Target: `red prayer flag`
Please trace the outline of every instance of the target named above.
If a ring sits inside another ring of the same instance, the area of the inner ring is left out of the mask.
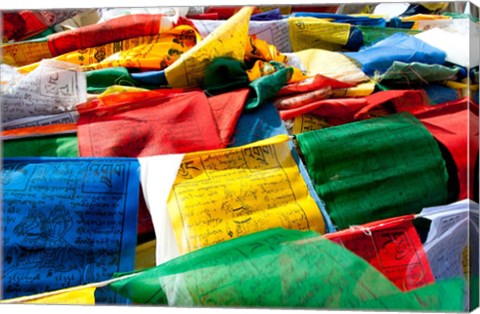
[[[98,46],[112,42],[143,36],[157,35],[161,29],[161,24],[164,14],[132,14],[115,18],[102,23],[89,25],[76,29],[53,34],[47,37],[48,41],[49,49],[53,56],[57,56],[69,52],[81,49]],[[192,22],[180,16],[178,20],[174,26],[186,24],[194,27]]]
[[[414,215],[406,215],[365,224],[357,227],[333,233],[327,234],[323,237],[342,245],[364,259],[381,272],[399,288],[403,291],[407,291],[421,287],[434,282],[434,277],[430,267],[429,261],[417,232],[413,224]]]
[[[277,94],[277,97],[287,95],[293,94],[302,93],[313,91],[327,87],[329,87],[333,89],[354,87],[355,84],[343,82],[338,80],[318,74],[313,77],[306,79],[302,81],[288,84],[281,88]]]
[[[152,96],[130,102],[124,102],[115,103],[113,97],[108,97],[106,106],[102,104],[103,99],[97,99],[78,106],[77,108],[80,113],[78,124],[78,135],[80,156],[106,157],[110,156],[125,157],[140,157],[164,154],[184,153],[198,151],[216,149],[226,147],[220,137],[208,99],[203,92],[197,91],[185,93],[177,93],[163,94],[158,91],[153,91]]]
[[[210,97],[208,99],[220,133],[220,136],[225,146],[229,143],[230,139],[234,132],[238,119],[239,119],[245,103],[250,90],[248,87],[231,92],[225,93]]]
[[[26,31],[26,22],[19,13],[15,12],[3,12],[2,16],[3,36],[7,41],[12,40],[20,40],[24,35]]]
[[[431,107],[428,96],[424,90],[389,90],[375,93],[366,97],[368,104],[355,114],[355,120],[361,120],[371,118],[371,112],[379,107],[387,106],[395,112],[401,112],[408,111],[414,115],[425,110],[430,107]]]
[[[392,90],[378,92],[369,96],[356,98],[339,98],[327,99],[313,102],[307,105],[301,107],[284,110],[279,110],[280,115],[283,120],[287,120],[303,114],[312,114],[323,118],[331,125],[339,125],[372,117],[372,113],[379,108],[385,109],[386,114],[390,109],[393,113],[395,107],[401,108],[409,106],[411,108],[424,108],[428,103],[428,97],[423,90]]]
[[[354,117],[355,113],[368,104],[366,98],[362,97],[363,98],[328,99],[317,101],[304,106],[279,111],[282,120],[287,120],[303,114],[313,114],[323,118],[331,125],[337,125],[347,123],[354,121]]]
[[[466,97],[461,99],[434,106],[416,116],[432,134],[432,135],[448,149],[455,163],[457,169],[459,184],[459,200],[467,198],[473,199],[474,193],[474,174],[475,164],[479,149],[479,130],[478,115],[479,107],[472,102]]]

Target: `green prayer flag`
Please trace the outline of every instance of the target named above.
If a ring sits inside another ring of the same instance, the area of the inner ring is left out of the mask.
[[[277,62],[269,62],[276,67],[277,71],[269,75],[263,76],[257,79],[250,83],[250,87],[251,91],[245,105],[245,109],[252,109],[256,108],[270,99],[277,95],[278,91],[287,83],[293,74],[293,67],[286,67]]]
[[[227,57],[221,57],[213,60],[208,66],[205,73],[204,88],[209,95],[216,95],[249,86],[249,79],[246,73],[247,68],[245,64],[233,58]]]
[[[451,12],[445,12],[441,14],[444,16],[452,17],[454,19],[469,19],[474,22],[477,23],[480,21],[478,17],[472,15],[467,13]]]
[[[130,86],[148,89],[159,88],[145,85],[140,83],[132,78],[127,68],[123,67],[112,67],[108,68],[90,71],[86,71],[87,89],[87,93],[100,93],[104,92],[107,88],[113,85]]]
[[[437,142],[419,120],[409,113],[404,112],[383,117],[346,124],[304,133],[297,135],[298,143],[306,161],[307,169],[319,196],[325,203],[330,217],[339,230],[374,221],[409,214],[418,213],[425,207],[446,204],[448,197],[448,176],[446,166]]]
[[[304,232],[296,230],[286,230],[277,228],[247,235],[200,249],[184,255],[151,269],[146,270],[142,273],[132,278],[117,282],[111,284],[111,287],[117,292],[137,303],[142,304],[167,304],[166,292],[163,287],[159,285],[159,278],[175,274],[191,271],[198,269],[211,267],[243,261],[249,261],[253,258],[270,255],[279,250],[279,244],[285,242],[298,240],[317,236],[318,234],[312,231]]]
[[[370,26],[358,25],[357,28],[362,32],[363,38],[363,43],[364,47],[370,46],[396,33],[402,32],[410,35],[414,35],[423,32],[420,30],[415,30],[400,28],[392,28],[386,27]]]
[[[293,242],[283,245],[279,259],[282,277],[283,296],[287,307],[300,307],[334,309],[362,309],[395,311],[396,310],[431,310],[435,311],[454,310],[461,310],[463,305],[463,284],[461,278],[447,283],[439,283],[404,293],[378,271],[365,261],[342,246],[322,238],[316,238],[309,240]]]
[[[13,139],[3,141],[3,157],[79,157],[77,134],[62,134],[60,135],[54,135],[44,136]]]
[[[455,278],[453,279],[438,281],[433,284],[429,285],[404,293],[399,293],[381,297],[377,299],[368,300],[359,304],[357,309],[372,310],[380,309],[391,310],[426,311],[439,312],[458,312],[463,311],[463,294],[464,284],[462,278]]]
[[[415,295],[403,293],[384,276],[364,260],[343,247],[312,231],[306,232],[277,228],[248,235],[198,250],[128,278],[113,283],[109,286],[117,292],[137,303],[157,303],[179,306],[263,307],[349,309],[365,308],[365,301],[374,309],[429,309],[442,310],[447,307],[460,310],[462,305],[461,291],[452,290],[450,295],[444,296],[435,295],[436,289],[419,290]]]
[[[427,84],[430,82],[450,80],[456,79],[456,76],[460,70],[460,67],[456,66],[449,67],[438,64],[427,64],[416,62],[409,63],[409,64],[397,61],[394,62],[379,78],[379,82],[389,81],[397,85],[407,85],[411,87],[418,85]]]

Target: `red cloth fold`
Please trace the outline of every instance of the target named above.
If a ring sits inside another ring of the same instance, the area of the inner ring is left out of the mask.
[[[303,93],[327,87],[334,89],[339,88],[347,88],[356,86],[353,84],[344,82],[318,74],[313,77],[299,82],[293,83],[288,84],[282,87],[277,94],[277,97],[282,96],[300,93]]]
[[[448,149],[455,163],[457,170],[460,190],[458,199],[463,199],[468,198],[473,199],[474,195],[474,171],[476,159],[479,151],[479,132],[478,113],[479,107],[466,97],[455,101],[437,105],[415,115],[432,134],[432,135]]]
[[[94,47],[112,42],[143,36],[157,35],[160,31],[163,14],[133,14],[115,18],[102,23],[94,24],[86,26],[76,29],[53,34],[47,37],[50,51],[54,56],[77,50]],[[180,16],[175,25],[187,24],[194,27],[192,22]]]
[[[338,125],[368,118],[370,118],[373,110],[383,106],[387,109],[402,108],[406,107],[413,108],[415,112],[420,111],[429,104],[428,95],[422,90],[393,90],[378,92],[369,96],[356,98],[339,98],[327,99],[314,102],[302,107],[279,111],[282,120],[287,120],[303,114],[311,114],[319,116],[323,118],[332,125]]]
[[[216,121],[207,98],[203,92],[197,91],[182,93],[168,93],[164,94],[160,91],[155,91],[151,96],[142,100],[114,103],[113,97],[109,97],[108,105],[104,105],[101,100],[95,100],[77,107],[80,113],[78,124],[78,136],[80,156],[106,157],[110,156],[125,157],[139,157],[166,154],[183,153],[223,148],[225,146],[216,127]]]
[[[229,92],[207,98],[209,102],[219,130],[221,138],[226,147],[228,145],[233,134],[237,123],[243,109],[250,90],[248,87],[231,92]]]
[[[382,273],[400,289],[403,291],[408,291],[433,283],[435,280],[426,254],[417,232],[413,224],[413,215],[407,215],[374,222],[355,227],[338,232],[327,234],[323,237],[340,244],[361,257]]]

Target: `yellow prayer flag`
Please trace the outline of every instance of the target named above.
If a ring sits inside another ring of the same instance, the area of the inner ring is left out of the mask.
[[[48,42],[46,41],[39,42],[25,42],[11,43],[2,45],[2,61],[6,64],[12,66],[18,67],[30,64],[38,61],[44,59],[52,58],[53,57],[49,49]]]
[[[308,114],[304,114],[298,116],[294,118],[293,123],[292,133],[296,135],[296,134],[300,134],[306,132],[312,131],[332,126],[327,121],[320,117],[314,115]]]
[[[168,82],[171,87],[194,87],[202,84],[207,66],[217,57],[230,57],[243,62],[245,54],[245,48],[247,43],[248,37],[249,22],[253,9],[252,7],[244,7],[211,33],[204,39],[194,47],[184,54],[170,66],[165,69],[165,74]]]
[[[94,47],[91,47],[70,52],[54,57],[53,59],[66,62],[77,64],[81,66],[86,66],[91,64],[95,64],[102,61],[106,58],[118,52],[136,47],[136,46],[154,42],[161,36],[159,34],[154,36],[146,36],[136,37],[124,40],[117,41]],[[22,73],[29,73],[39,66],[40,62],[32,63],[19,68],[18,71]]]
[[[372,81],[368,82],[361,83],[356,86],[347,88],[343,88],[333,89],[332,92],[332,97],[337,98],[363,97],[370,95],[374,92],[375,88],[375,82]]]
[[[275,72],[276,72],[276,70],[274,66],[268,62],[266,62],[262,60],[256,60],[254,64],[251,69],[247,70],[246,73],[248,77],[250,82],[251,82],[263,76],[269,75]]]
[[[80,286],[35,295],[31,296],[27,296],[18,298],[10,299],[0,301],[0,303],[17,304],[21,303],[24,304],[52,304],[75,305],[73,304],[82,305],[95,305],[95,300],[94,293],[97,287],[93,285],[86,285],[84,286]]]
[[[290,27],[290,38],[293,51],[301,51],[306,49],[315,48],[330,50],[339,50],[343,45],[347,44],[350,32],[350,24],[346,23],[334,23],[327,21],[329,20],[307,17],[293,17],[288,19]]]
[[[152,41],[136,45],[129,49],[125,49],[105,58],[99,62],[84,66],[84,70],[94,70],[113,67],[144,68],[142,69],[162,70],[171,65],[185,53],[197,44],[202,38],[193,27],[186,25],[180,25],[168,31],[156,35]]]
[[[245,57],[246,58],[258,59],[269,62],[270,61],[274,61],[282,63],[286,63],[288,60],[287,56],[279,52],[275,46],[270,44],[264,40],[261,40],[254,35],[249,37],[246,48]]]
[[[317,204],[310,194],[307,186],[291,154],[287,135],[281,135],[241,147],[185,154],[167,203],[168,210],[181,255],[210,245],[245,235],[275,227],[300,230],[313,230],[321,233],[325,232],[324,220]]]
[[[340,53],[321,49],[308,49],[294,53],[306,70],[307,76],[312,77],[319,74],[345,82],[356,84],[360,82],[370,81],[370,79],[353,60]]]
[[[201,38],[197,31],[189,25],[181,25],[156,35],[136,37],[124,40],[116,41],[99,46],[82,49],[66,53],[52,59],[81,65],[84,71],[94,70],[112,67],[131,67],[153,69],[163,69],[169,66],[175,61],[184,53],[194,46]],[[20,73],[28,73],[37,68],[40,63],[36,62],[22,67],[18,69]]]
[[[141,88],[128,86],[114,85],[113,86],[109,86],[105,91],[96,97],[100,98],[114,94],[116,94],[128,92],[141,92],[148,91],[148,89]]]
[[[404,17],[401,18],[402,22],[414,21],[414,23],[411,28],[413,30],[424,30],[438,25],[439,27],[443,25],[448,25],[449,22],[453,20],[452,17],[440,15],[422,14],[416,14],[416,15]]]
[[[247,70],[246,73],[248,77],[250,82],[252,82],[260,77],[270,75],[277,71],[274,65],[268,62],[261,60],[257,60],[254,64],[251,69]],[[288,66],[293,69],[293,73],[287,83],[293,83],[302,81],[307,79],[307,75],[297,68],[293,66]]]
[[[292,65],[293,71],[293,72],[292,76],[287,83],[295,83],[303,81],[307,79],[309,77],[304,72],[297,68],[293,66]]]

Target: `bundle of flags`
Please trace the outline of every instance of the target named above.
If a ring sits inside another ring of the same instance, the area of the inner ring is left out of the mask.
[[[1,172],[3,197],[2,218],[3,241],[1,303],[88,304],[156,304],[185,307],[195,306],[435,311],[463,311],[478,307],[478,54],[466,54],[465,28],[478,42],[480,25],[475,15],[449,13],[446,6],[412,5],[393,17],[367,6],[358,14],[346,13],[348,6],[216,7],[167,8],[160,10],[66,10],[63,14],[29,10],[6,15],[1,71],[3,164]],[[153,264],[140,268],[138,247],[151,241]],[[25,28],[15,31],[10,25],[36,16],[37,24],[22,22]],[[435,36],[449,38],[462,46],[446,45]]]

